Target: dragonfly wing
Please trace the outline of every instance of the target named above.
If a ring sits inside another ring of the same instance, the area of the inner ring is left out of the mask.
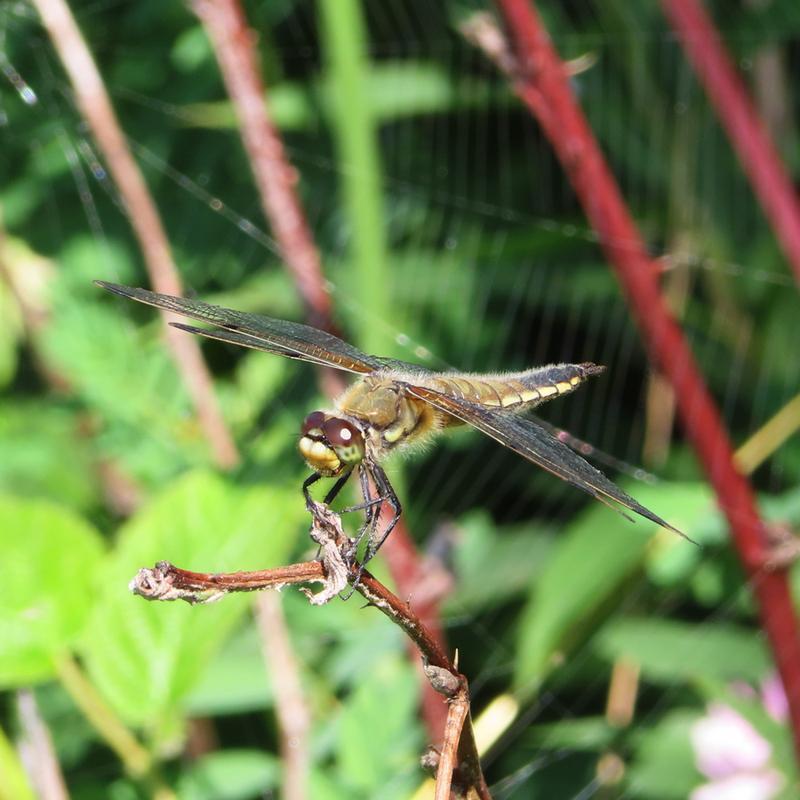
[[[530,461],[587,493],[596,499],[620,512],[612,501],[667,529],[671,530],[686,538],[684,534],[638,502],[566,445],[555,438],[534,421],[516,414],[489,408],[424,387],[405,384],[408,393],[471,425]]]
[[[201,301],[157,293],[143,289],[118,285],[96,280],[97,285],[115,294],[174,313],[209,323],[222,330],[209,330],[187,326],[178,326],[197,334],[288,357],[351,372],[365,374],[386,367],[386,360],[366,354],[330,333],[302,324],[233,310],[205,303]]]

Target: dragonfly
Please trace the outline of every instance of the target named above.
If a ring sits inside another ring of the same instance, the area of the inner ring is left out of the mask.
[[[552,364],[511,373],[436,372],[415,364],[367,354],[328,332],[304,324],[233,310],[199,301],[96,280],[97,285],[117,295],[208,324],[208,328],[170,321],[172,326],[197,335],[358,375],[359,379],[334,401],[333,409],[312,411],[305,419],[300,429],[299,450],[312,472],[302,485],[306,503],[311,507],[310,487],[322,478],[336,479],[323,501],[330,504],[355,472],[358,476],[364,503],[347,510],[365,509],[365,520],[352,542],[351,554],[355,554],[365,536],[367,543],[362,565],[372,558],[395,527],[403,508],[381,464],[392,453],[418,448],[446,430],[467,424],[627,517],[624,508],[688,539],[683,533],[637,501],[540,424],[522,413],[548,400],[568,394],[605,368],[594,363]],[[378,530],[381,508],[386,502],[392,513],[382,530]]]

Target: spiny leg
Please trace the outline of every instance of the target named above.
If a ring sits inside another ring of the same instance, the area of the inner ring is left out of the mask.
[[[351,589],[346,595],[342,595],[342,599],[347,600],[356,589],[367,564],[372,559],[395,526],[400,517],[402,510],[399,500],[382,468],[373,462],[364,462],[360,468],[360,474],[362,489],[367,507],[367,518],[359,531],[352,550],[354,558],[365,533],[369,532],[368,543],[364,558],[355,577],[351,582]],[[388,502],[392,509],[394,515],[376,543],[376,531],[383,502]],[[370,477],[374,483],[378,492],[378,498],[372,498],[369,483]]]
[[[402,506],[384,470],[378,464],[372,463],[370,467],[370,471],[381,499],[389,504],[394,514],[376,542],[377,527],[373,525],[363,563],[366,564],[378,551],[397,523],[402,513]],[[380,507],[375,517],[380,518]]]

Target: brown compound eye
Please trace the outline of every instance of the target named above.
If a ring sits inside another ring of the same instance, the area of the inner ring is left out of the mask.
[[[360,432],[355,427],[345,420],[337,418],[331,418],[323,422],[321,427],[326,439],[332,446],[345,447],[353,445],[359,447],[363,447],[363,440]]]
[[[300,430],[302,435],[307,435],[311,430],[315,429],[322,430],[325,423],[325,414],[321,411],[316,411],[309,414],[305,419]]]

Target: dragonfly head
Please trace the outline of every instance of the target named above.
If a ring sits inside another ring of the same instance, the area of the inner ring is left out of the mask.
[[[340,417],[328,415],[321,411],[315,411],[308,415],[302,425],[299,446],[300,453],[312,469],[324,476],[331,477],[341,474],[344,470],[358,464],[364,457],[365,448],[363,436],[359,429],[350,422]]]

